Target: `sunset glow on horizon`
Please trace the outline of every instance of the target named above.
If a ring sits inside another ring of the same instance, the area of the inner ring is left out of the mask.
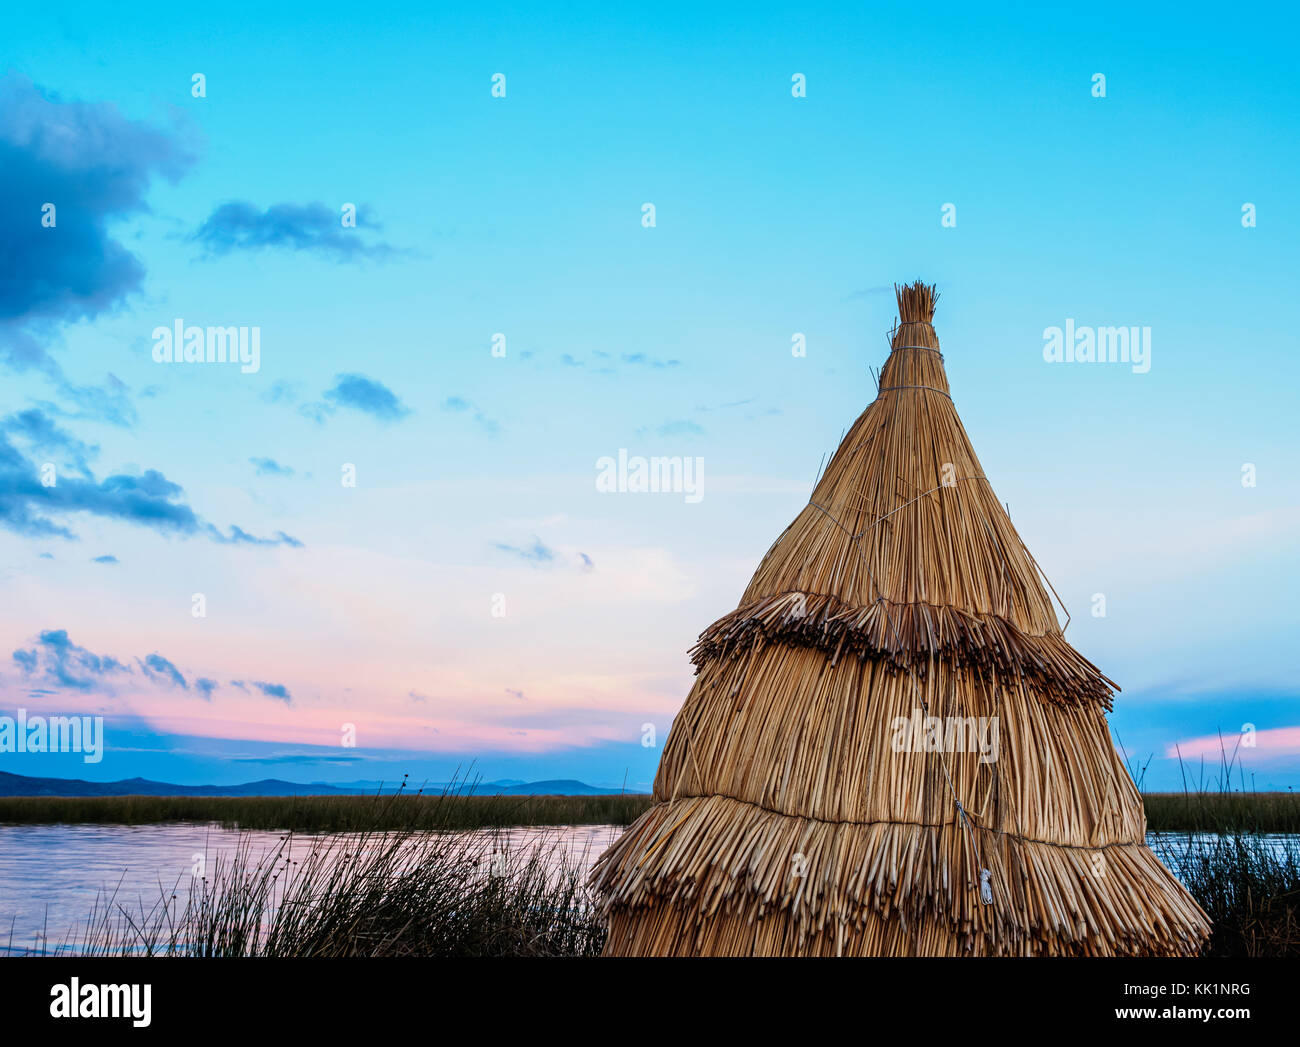
[[[701,631],[735,608],[765,550],[807,503],[820,463],[871,400],[895,315],[894,281],[937,281],[936,324],[954,400],[992,486],[1070,614],[1067,640],[1121,686],[1111,719],[1116,744],[1154,790],[1180,787],[1180,760],[1215,763],[1225,746],[1258,789],[1300,785],[1300,720],[1295,669],[1300,501],[1294,181],[1300,145],[1292,58],[1280,39],[1238,44],[1198,14],[1169,21],[1116,7],[1111,30],[1075,26],[1065,13],[789,11],[783,28],[744,7],[684,35],[685,6],[655,18],[594,6],[577,34],[495,10],[423,10],[353,26],[344,39],[269,9],[210,44],[204,11],[147,4],[134,11],[87,12],[79,32],[37,10],[11,12],[0,50],[0,643],[0,714],[104,716],[105,758],[0,751],[0,770],[23,775],[227,784],[268,777],[307,782],[446,780],[457,773],[649,790],[670,726],[695,677],[688,653]],[[1145,347],[1142,365],[1052,361],[1051,345],[1084,329]],[[1210,78],[1187,56],[1212,35],[1224,58]],[[1260,96],[1278,99],[1245,137],[1234,115]],[[938,17],[945,28],[931,53],[904,45]],[[1110,73],[1105,98],[1090,91],[1097,67]]]

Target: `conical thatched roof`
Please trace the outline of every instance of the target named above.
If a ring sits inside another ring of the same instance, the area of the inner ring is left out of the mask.
[[[768,551],[734,612],[707,628],[692,654],[699,675],[667,739],[655,784],[655,804],[602,856],[591,876],[609,920],[608,954],[1183,954],[1196,952],[1209,929],[1203,912],[1145,845],[1141,800],[1110,742],[1105,715],[1114,685],[1065,641],[1040,573],[987,480],[953,405],[933,325],[935,289],[918,283],[898,290],[899,318],[877,396],[854,424],[816,485],[811,501]]]

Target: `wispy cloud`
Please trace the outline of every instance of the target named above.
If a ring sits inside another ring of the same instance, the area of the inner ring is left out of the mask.
[[[775,407],[758,408],[754,397],[713,404],[694,405],[690,413],[700,416],[708,415],[720,422],[724,419],[750,421],[781,414],[780,409]],[[667,420],[656,426],[641,426],[636,430],[637,436],[644,436],[652,433],[662,437],[706,435],[706,428],[691,417]]]
[[[288,477],[294,475],[294,469],[283,465],[268,457],[249,457],[249,462],[254,465],[258,476],[275,476]]]
[[[295,402],[299,396],[299,385],[282,379],[276,379],[262,395],[261,399],[268,403]]]
[[[340,409],[356,410],[384,422],[398,421],[411,413],[394,392],[381,382],[360,374],[345,373],[336,375],[335,385],[323,392],[321,400],[303,405],[300,409],[303,414],[321,423]]]
[[[872,298],[880,296],[892,296],[894,292],[893,285],[877,285],[868,287],[851,292],[844,300],[848,301]]]
[[[98,453],[99,447],[82,441],[57,424],[47,412],[39,408],[31,408],[11,414],[0,421],[0,430],[17,439],[26,446],[29,452],[58,456],[65,465],[78,475],[88,478],[91,474],[89,463]]]
[[[680,419],[666,422],[656,427],[654,431],[659,436],[703,435],[705,431],[703,427],[688,419]]]
[[[310,253],[337,261],[354,261],[364,259],[385,259],[404,252],[382,241],[367,241],[366,233],[379,227],[370,210],[364,206],[357,209],[355,227],[344,226],[342,211],[320,203],[297,204],[281,203],[262,209],[247,201],[231,201],[218,206],[194,233],[193,239],[215,256],[239,250],[279,249]]]
[[[494,548],[534,567],[550,567],[557,566],[574,567],[584,572],[594,570],[595,565],[591,557],[581,551],[576,554],[576,559],[559,552],[544,543],[538,536],[534,535],[530,544],[517,545],[501,542],[493,543]]]
[[[304,543],[282,531],[276,531],[272,538],[263,538],[252,535],[236,525],[230,525],[225,533],[213,525],[207,524],[204,532],[214,541],[222,544],[265,546],[287,546],[293,548],[302,548]]]
[[[292,765],[312,765],[316,764],[335,765],[350,765],[367,761],[373,758],[362,754],[315,754],[293,753],[276,753],[269,755],[236,755],[228,757],[231,761],[238,763],[277,765],[281,764]]]
[[[491,435],[497,435],[501,429],[498,422],[490,418],[472,402],[460,396],[452,396],[445,399],[442,406],[445,411],[456,413],[463,413],[471,415],[479,426]]]
[[[681,362],[676,359],[663,359],[652,357],[643,352],[624,354],[621,357],[622,362],[632,365],[645,366],[657,369],[665,369],[680,366]]]
[[[539,537],[533,536],[532,544],[525,546],[516,546],[504,543],[494,543],[494,547],[535,566],[547,565],[555,562],[556,556],[555,552],[541,541]]]

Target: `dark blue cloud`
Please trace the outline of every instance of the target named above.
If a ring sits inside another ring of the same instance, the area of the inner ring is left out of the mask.
[[[112,676],[130,672],[129,668],[110,656],[95,654],[71,641],[66,630],[48,630],[40,633],[31,649],[13,651],[13,659],[27,676],[36,676],[44,682],[66,688],[88,691],[100,688]]]
[[[364,230],[379,228],[368,208],[358,208],[356,227],[343,227],[341,210],[319,203],[301,204],[285,203],[273,205],[262,210],[247,201],[233,201],[218,206],[194,234],[194,239],[213,254],[225,254],[235,250],[252,250],[272,248],[309,252],[339,261],[349,261],[367,258],[387,258],[403,252],[384,242],[368,243],[364,238]]]
[[[336,375],[335,385],[322,394],[323,402],[305,405],[302,411],[320,421],[340,408],[356,410],[387,422],[399,420],[410,413],[394,392],[381,382],[360,374],[346,373]]]
[[[188,685],[184,677],[172,662],[155,652],[147,656],[140,663],[146,675],[152,680],[188,690]]]
[[[359,411],[384,422],[391,422],[399,420],[411,413],[396,394],[381,382],[360,374],[345,373],[336,375],[334,386],[323,392],[321,400],[302,404],[299,409],[301,414],[321,424],[341,408]]]
[[[183,500],[183,489],[154,469],[138,475],[114,474],[97,481],[86,461],[95,451],[68,433],[36,408],[0,419],[0,527],[28,537],[77,537],[63,521],[68,514],[85,513],[183,536],[201,534],[225,544],[286,545],[298,548],[301,542],[279,531],[273,539],[257,538],[233,524],[226,534],[200,518]],[[46,476],[44,462],[28,457],[33,453],[57,458],[54,476]],[[26,444],[22,450],[14,442]]]
[[[52,486],[43,484],[39,465],[24,459],[4,437],[0,434],[0,526],[25,536],[75,538],[73,531],[53,518],[81,512],[149,527],[164,532],[190,534],[199,530],[200,520],[192,510],[180,500],[181,488],[153,469],[138,476],[123,474],[110,475],[101,481],[74,476],[58,477]]]
[[[114,555],[106,554],[92,558],[92,562],[103,564],[118,564],[120,560]]]
[[[287,705],[292,703],[290,692],[285,685],[263,681],[255,681],[231,680],[231,685],[246,693],[250,693],[250,686],[257,689],[265,696],[282,701]]]
[[[24,676],[36,683],[67,689],[112,693],[112,679],[120,675],[134,675],[134,669],[110,656],[96,654],[70,640],[67,630],[45,630],[29,646],[12,651],[12,659]],[[209,702],[219,685],[216,680],[204,677],[194,679],[192,688],[180,668],[159,653],[155,652],[134,660],[141,674],[152,683],[196,693]],[[267,697],[292,705],[291,693],[284,684],[255,680],[251,685]],[[249,686],[242,681],[231,681],[232,685],[249,694]]]
[[[61,325],[94,318],[118,307],[143,284],[144,268],[138,259],[107,231],[114,221],[148,210],[144,195],[157,176],[175,181],[192,161],[174,135],[125,118],[113,104],[66,101],[41,91],[25,77],[11,75],[0,81],[0,226],[4,231],[4,249],[0,251],[0,360],[14,370],[43,372],[74,407],[74,414],[125,424],[135,417],[123,385],[114,378],[103,386],[74,385],[46,349]],[[52,227],[41,224],[48,203],[54,206]]]
[[[266,457],[250,457],[249,462],[254,465],[258,476],[282,476],[286,477],[294,475],[294,470],[290,467],[283,466],[273,459]]]
[[[259,689],[265,696],[284,702],[286,704],[291,704],[292,699],[290,693],[285,685],[281,684],[262,681],[252,681],[253,685]]]

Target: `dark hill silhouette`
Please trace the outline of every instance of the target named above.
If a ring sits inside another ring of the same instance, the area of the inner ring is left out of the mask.
[[[92,797],[101,796],[303,796],[362,795],[395,791],[399,783],[354,783],[344,786],[334,786],[321,783],[296,783],[275,779],[265,779],[241,784],[184,786],[136,777],[112,782],[96,782],[74,779],[31,777],[0,771],[0,796]],[[455,791],[477,795],[616,795],[625,790],[595,787],[579,781],[565,779],[526,783],[514,781],[500,782],[457,783]],[[447,783],[431,783],[423,787],[425,793],[437,793],[448,787]]]

